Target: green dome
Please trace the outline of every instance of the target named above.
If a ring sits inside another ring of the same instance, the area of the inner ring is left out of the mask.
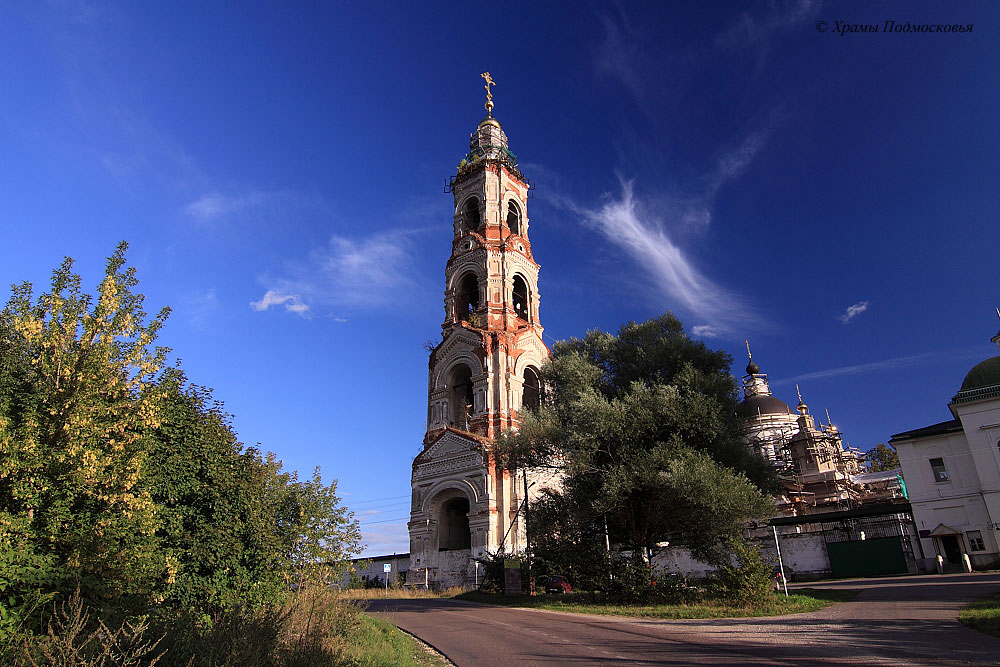
[[[985,360],[979,363],[970,370],[963,381],[960,391],[962,392],[1000,385],[1000,356],[996,356]]]

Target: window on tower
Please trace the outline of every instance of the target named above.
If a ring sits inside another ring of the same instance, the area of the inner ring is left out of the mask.
[[[467,232],[476,230],[480,227],[481,221],[481,215],[479,201],[476,197],[472,197],[466,202],[463,214],[464,225]]]
[[[480,306],[480,293],[478,277],[473,273],[469,273],[464,276],[459,283],[459,287],[456,302],[456,320],[460,322],[464,320],[469,320],[471,314],[478,310]]]
[[[529,313],[528,288],[523,278],[519,275],[515,275],[513,283],[513,305],[515,313],[517,317],[526,321],[529,320]]]
[[[451,372],[449,385],[449,425],[468,431],[470,418],[474,411],[474,396],[471,370],[466,364],[461,364]]]
[[[511,233],[521,235],[521,216],[519,207],[514,200],[511,200],[508,205],[507,220],[507,225]]]
[[[539,378],[537,373],[532,367],[527,367],[523,374],[523,382],[522,405],[523,408],[535,410],[539,408],[541,396],[541,388]]]

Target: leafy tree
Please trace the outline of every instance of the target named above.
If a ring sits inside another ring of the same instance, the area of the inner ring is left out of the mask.
[[[206,613],[227,609],[236,604],[258,605],[279,601],[287,588],[283,570],[288,540],[283,536],[278,515],[290,477],[280,471],[280,464],[239,442],[221,403],[212,398],[210,389],[190,384],[179,368],[168,369],[159,380],[161,424],[149,433],[149,454],[141,483],[158,507],[157,535],[166,568],[158,596],[182,607]]]
[[[275,632],[287,616],[283,609],[307,587],[319,592],[359,548],[358,524],[336,496],[336,483],[324,485],[318,471],[306,482],[283,470],[279,460],[240,443],[222,406],[207,389],[190,383],[178,368],[163,368],[167,350],[153,344],[168,313],[166,309],[150,320],[143,310],[134,269],[125,266],[125,243],[109,259],[95,298],[85,293],[68,257],[53,274],[50,290],[35,298],[31,284],[18,285],[0,316],[0,662],[6,663],[22,649],[42,655],[46,646],[29,641],[40,631],[47,603],[78,590],[93,632],[101,633],[101,622],[143,617],[155,604],[157,633],[169,627],[169,649],[182,665],[199,652],[198,642],[211,641],[215,624],[223,634],[229,619],[255,619]],[[326,614],[322,595],[311,596],[304,631]]]
[[[142,295],[134,293],[135,269],[126,267],[124,242],[109,259],[95,299],[81,290],[81,281],[68,257],[53,274],[49,291],[35,299],[31,284],[16,285],[2,316],[3,355],[0,408],[0,448],[4,453],[0,467],[0,561],[24,558],[35,570],[16,572],[2,586],[23,591],[29,588],[76,580],[86,594],[104,597],[146,593],[163,565],[150,545],[155,527],[154,504],[138,483],[145,455],[143,433],[160,422],[153,378],[162,365],[167,350],[152,345],[169,311],[165,309],[147,322]]]
[[[892,448],[883,443],[878,443],[875,447],[867,453],[867,468],[869,472],[878,472],[889,471],[900,467],[898,453]]]
[[[769,516],[774,508],[764,491],[775,489],[775,476],[765,461],[744,446],[742,425],[735,414],[736,393],[728,355],[687,337],[680,322],[671,313],[646,322],[625,324],[617,335],[592,330],[583,338],[556,343],[551,360],[542,371],[547,394],[545,406],[527,415],[519,432],[503,436],[497,443],[496,454],[510,466],[554,466],[565,470],[564,504],[577,526],[589,526],[591,531],[606,521],[611,540],[648,554],[663,541],[683,542],[699,558],[713,564],[727,563],[733,544],[748,521]]]

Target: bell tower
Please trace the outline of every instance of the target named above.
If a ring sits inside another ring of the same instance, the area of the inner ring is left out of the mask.
[[[471,134],[469,151],[448,183],[453,197],[453,238],[450,256],[445,267],[444,316],[441,341],[430,354],[427,428],[422,451],[413,461],[411,515],[409,524],[411,563],[408,583],[444,587],[472,583],[475,558],[503,546],[507,552],[524,549],[524,525],[517,512],[529,483],[496,463],[489,454],[489,444],[504,430],[518,428],[521,406],[537,406],[541,396],[538,371],[548,355],[539,320],[538,271],[529,240],[528,181],[521,173],[501,125],[493,116],[492,77],[484,72],[487,115]]]

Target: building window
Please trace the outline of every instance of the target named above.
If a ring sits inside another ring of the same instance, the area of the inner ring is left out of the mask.
[[[513,304],[515,313],[517,317],[526,321],[529,319],[528,290],[526,283],[521,276],[515,275],[513,282]]]
[[[452,372],[449,384],[449,424],[468,431],[469,425],[469,420],[474,411],[474,399],[472,375],[471,369],[466,364],[461,364]]]
[[[522,406],[527,409],[536,410],[540,407],[541,389],[538,375],[533,368],[527,367],[523,374],[523,383]]]
[[[519,235],[521,234],[521,230],[520,219],[521,217],[519,208],[515,202],[511,200],[508,206],[507,221],[507,225],[511,233]]]
[[[478,230],[481,222],[481,218],[479,201],[476,197],[472,197],[466,202],[463,215],[465,228],[465,232]]]
[[[469,273],[463,277],[460,282],[456,302],[456,311],[455,315],[457,321],[470,320],[470,315],[479,309],[480,305],[480,291],[478,278],[474,273]]]
[[[944,463],[943,458],[934,458],[929,460],[935,483],[949,482],[950,479]]]
[[[981,531],[968,531],[967,535],[969,542],[971,551],[984,551],[986,550],[984,541],[982,537]]]

